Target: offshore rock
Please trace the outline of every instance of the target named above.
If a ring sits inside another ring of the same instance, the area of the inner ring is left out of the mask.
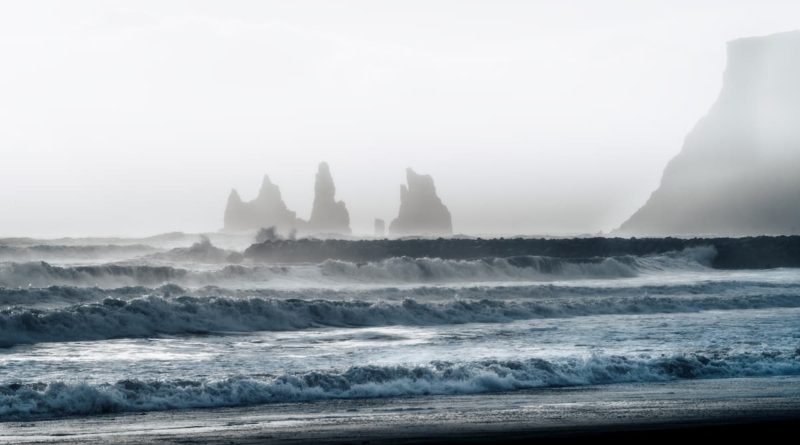
[[[247,231],[274,226],[278,231],[293,231],[303,222],[297,218],[295,212],[289,210],[283,201],[279,187],[271,182],[269,177],[265,175],[257,198],[249,202],[244,202],[236,190],[232,190],[229,196],[224,217],[224,231]]]
[[[394,236],[423,235],[452,235],[452,222],[450,212],[437,195],[433,179],[430,175],[421,175],[414,172],[411,168],[406,168],[407,185],[401,185],[399,215],[391,223],[389,227],[390,234]]]
[[[569,259],[576,267],[602,263],[611,258],[623,265],[630,265],[649,256],[679,259],[680,267],[685,267],[687,259],[694,259],[719,269],[765,269],[783,267],[800,267],[800,236],[760,237],[737,238],[568,238],[548,239],[526,238],[466,239],[462,238],[415,238],[360,240],[330,240],[308,239],[270,241],[252,245],[244,251],[244,257],[252,262],[271,263],[320,263],[330,259],[358,263],[357,267],[363,267],[361,263],[383,261],[407,261],[411,258],[418,259],[467,260],[484,262],[488,265],[500,259],[515,267],[528,267],[535,262],[544,272],[554,272],[562,269],[561,259]],[[422,273],[431,272],[423,268]],[[331,264],[335,268],[341,265]]]
[[[335,196],[335,185],[327,163],[321,162],[319,166],[315,182],[315,196],[311,216],[305,229],[311,233],[344,234],[351,234],[349,214],[344,201],[336,201]]]

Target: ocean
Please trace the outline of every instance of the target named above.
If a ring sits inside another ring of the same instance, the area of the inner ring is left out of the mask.
[[[385,413],[403,413],[406,423],[423,422],[470,406],[472,419],[489,419],[501,412],[528,413],[528,421],[543,421],[545,408],[568,404],[572,421],[582,420],[580,412],[610,401],[623,387],[628,389],[619,406],[632,407],[643,400],[669,400],[665,394],[690,394],[700,405],[710,407],[720,394],[748,395],[748,401],[725,405],[740,412],[767,400],[785,410],[797,410],[800,385],[800,274],[796,268],[715,269],[716,247],[704,245],[647,255],[625,255],[580,259],[534,256],[451,259],[396,257],[364,262],[332,260],[310,263],[229,262],[196,246],[194,251],[163,243],[104,244],[98,241],[73,240],[62,246],[26,240],[9,242],[0,251],[0,441],[64,440],[63,431],[94,421],[90,434],[120,434],[132,425],[166,431],[164,415],[178,425],[194,425],[180,434],[218,432],[245,424],[230,421],[256,415],[277,429],[324,424],[332,418],[364,426],[389,421]],[[639,415],[654,421],[658,410]]]

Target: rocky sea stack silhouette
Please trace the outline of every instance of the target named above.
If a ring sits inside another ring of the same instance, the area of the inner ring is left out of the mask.
[[[722,91],[709,112],[687,136],[682,151],[666,166],[660,186],[651,196],[647,203],[625,222],[616,233],[622,235],[729,235],[800,234],[800,79],[800,30],[768,36],[739,39],[729,43],[727,64]]]
[[[452,224],[451,215],[448,209],[437,195],[433,179],[430,175],[421,175],[414,172],[411,168],[406,168],[407,185],[401,185],[399,215],[390,223],[389,230],[390,234],[394,236],[421,235],[452,235]]]
[[[336,188],[327,163],[323,162],[319,164],[315,182],[315,196],[311,215],[306,228],[307,232],[316,233],[347,234],[351,234],[349,214],[344,201],[336,201],[335,196]]]
[[[281,231],[289,231],[296,230],[301,223],[296,216],[295,212],[289,210],[283,201],[279,187],[271,182],[270,178],[265,174],[258,196],[252,201],[244,202],[236,190],[232,190],[229,196],[224,217],[224,231],[243,231],[256,230],[261,228],[274,227]]]
[[[281,196],[280,188],[271,182],[265,174],[257,199],[245,203],[235,189],[230,192],[224,216],[224,231],[237,232],[269,229],[276,233],[290,234],[294,233],[344,235],[351,233],[349,215],[344,202],[335,200],[335,186],[327,163],[321,162],[316,176],[315,187],[315,196],[310,220],[306,221],[297,217],[295,212],[288,209]]]
[[[306,221],[297,217],[295,212],[288,209],[282,198],[279,187],[271,182],[265,174],[258,196],[252,201],[244,202],[235,189],[231,191],[224,215],[224,231],[231,232],[262,231],[267,230],[274,234],[289,234],[293,237],[297,233],[308,235],[351,235],[349,212],[344,202],[336,200],[336,189],[328,164],[322,161],[319,166],[315,182],[315,195],[310,219]],[[401,200],[399,214],[389,225],[389,234],[393,236],[431,236],[452,234],[452,224],[450,212],[437,195],[433,179],[428,175],[419,175],[410,168],[406,169],[407,185],[401,185]],[[375,236],[384,237],[385,224],[382,219],[375,219]]]

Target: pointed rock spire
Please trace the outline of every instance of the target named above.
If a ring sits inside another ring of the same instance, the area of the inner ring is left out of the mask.
[[[235,188],[232,188],[228,198],[228,206],[234,205],[243,203],[240,196]]]
[[[232,189],[229,195],[224,215],[224,226],[226,230],[245,230],[244,223],[249,219],[249,209],[242,201],[240,196],[236,190]]]
[[[315,180],[315,196],[311,216],[308,222],[307,228],[308,232],[339,234],[350,234],[351,230],[349,226],[350,221],[348,212],[344,201],[336,201],[335,196],[336,188],[328,164],[322,161],[319,165]]]

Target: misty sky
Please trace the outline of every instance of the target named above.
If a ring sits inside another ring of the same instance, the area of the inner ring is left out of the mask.
[[[211,231],[219,229],[229,188],[236,187],[246,201],[254,197],[265,172],[281,187],[287,205],[306,219],[310,214],[316,163],[328,160],[341,198],[346,201],[355,232],[369,233],[375,216],[389,220],[396,215],[405,166],[434,176],[441,197],[451,210],[456,233],[585,233],[613,229],[645,201],[658,184],[663,166],[680,148],[684,136],[711,105],[720,89],[727,40],[800,28],[799,1],[335,1],[18,1],[0,1],[0,236],[145,235],[168,231]]]

